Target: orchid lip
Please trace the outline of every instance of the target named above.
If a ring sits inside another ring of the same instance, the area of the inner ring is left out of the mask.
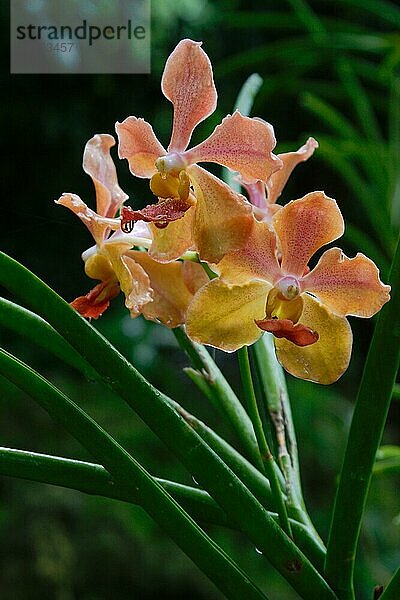
[[[300,292],[300,286],[299,282],[296,277],[290,276],[285,276],[278,281],[275,285],[275,287],[286,299],[290,300],[298,296]]]
[[[178,174],[188,166],[181,154],[173,152],[161,157],[156,160],[155,165],[158,171],[162,174]]]

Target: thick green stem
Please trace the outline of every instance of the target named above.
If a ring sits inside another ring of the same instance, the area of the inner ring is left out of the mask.
[[[67,397],[32,369],[8,353],[0,351],[0,373],[29,395],[83,445],[93,456],[98,458],[117,482],[130,494],[139,495],[142,505],[148,514],[152,517],[228,598],[242,599],[242,594],[249,594],[251,598],[260,600],[266,597],[223,551],[195,522],[152,476],[105,431],[82,410]]]
[[[236,476],[171,407],[165,396],[155,389],[100,334],[53,291],[26,269],[4,254],[0,252],[0,283],[27,302],[33,309],[43,315],[103,377],[116,393],[120,395],[181,460],[200,484],[238,525],[302,597],[307,598],[312,593],[321,600],[336,598],[335,594],[307,559],[269,516],[260,504]]]
[[[82,372],[87,379],[93,379],[98,378],[98,374],[58,332],[42,318],[29,310],[1,297],[0,299],[0,325],[20,335],[58,357],[65,363]]]
[[[393,387],[400,362],[400,238],[389,277],[392,288],[392,299],[382,309],[379,315],[368,354],[354,410],[336,497],[330,531],[326,561],[326,575],[340,598],[346,600],[354,600],[353,574],[355,558],[362,518],[364,512],[376,454],[380,444],[391,399]]]
[[[22,450],[0,447],[0,474],[6,476],[44,483],[76,490],[85,493],[136,504],[140,504],[140,493],[132,494],[132,489],[127,489],[121,482],[117,483],[102,465],[80,461],[57,456],[53,456]],[[208,494],[203,490],[164,479],[153,478],[170,494],[196,519],[221,526],[232,527],[225,514],[216,504]],[[291,519],[294,536],[297,543],[306,553],[311,555],[313,563],[317,565],[323,565],[324,557],[324,549],[313,546],[305,526]],[[278,514],[269,512],[272,518],[278,521]]]
[[[257,442],[251,421],[241,403],[213,359],[205,348],[201,345],[189,340],[182,328],[175,328],[173,332],[180,346],[188,356],[193,366],[201,375],[204,383],[217,404],[228,419],[239,439],[248,459],[258,468],[262,469],[262,463],[259,455]]]
[[[274,506],[279,515],[282,528],[290,537],[292,535],[282,491],[278,480],[274,466],[274,459],[269,447],[265,436],[261,419],[259,414],[257,402],[254,389],[247,347],[245,346],[237,351],[242,383],[247,404],[248,412],[253,425],[265,471],[270,483]]]
[[[76,490],[91,495],[97,495],[132,503],[140,504],[140,494],[129,486],[125,486],[125,482],[116,482],[109,473],[102,465],[83,461],[22,450],[0,447],[0,474],[7,476],[45,483]],[[225,514],[205,491],[175,482],[159,478],[154,478],[179,504],[195,518],[207,522],[227,526],[228,520]]]
[[[305,524],[309,529],[311,534],[318,543],[322,542],[306,510],[302,490],[297,444],[289,397],[284,372],[277,359],[272,335],[267,333],[251,347],[253,353],[260,381],[265,403],[275,426],[282,469],[285,475],[287,492],[287,505],[289,514]]]

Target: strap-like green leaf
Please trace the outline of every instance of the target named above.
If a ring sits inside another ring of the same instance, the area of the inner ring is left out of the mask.
[[[238,525],[303,598],[311,592],[321,600],[333,599],[335,595],[325,581],[290,539],[283,532],[244,485],[174,409],[161,393],[152,387],[116,349],[52,290],[20,264],[3,253],[0,253],[0,283],[21,298],[46,319],[104,378],[108,383],[137,413],[180,459],[200,484]]]
[[[400,238],[392,265],[389,281],[392,286],[391,299],[380,312],[365,365],[353,415],[333,513],[326,559],[326,573],[341,599],[348,600],[354,598],[353,583],[353,573],[356,550],[364,511],[376,454],[381,440],[392,395],[393,386],[400,363]]]

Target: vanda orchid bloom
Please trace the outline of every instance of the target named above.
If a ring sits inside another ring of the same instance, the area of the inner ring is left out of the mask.
[[[351,356],[352,334],[346,315],[369,317],[376,313],[389,299],[390,287],[381,283],[378,270],[374,263],[361,253],[349,260],[339,248],[332,248],[324,252],[316,266],[310,272],[307,265],[314,253],[343,234],[344,222],[336,202],[320,192],[313,192],[282,207],[272,218],[273,229],[266,223],[254,220],[252,232],[243,248],[226,255],[215,268],[221,277],[211,281],[196,294],[187,314],[187,333],[192,339],[230,352],[256,341],[264,331],[273,332],[278,359],[287,371],[300,378],[326,384],[336,381],[347,368]],[[282,260],[276,258],[278,248]]]
[[[239,172],[244,182],[267,181],[283,164],[272,152],[276,143],[272,126],[260,119],[243,116],[237,111],[232,115],[228,115],[207,139],[193,148],[187,150],[194,128],[215,111],[217,97],[210,60],[201,47],[201,43],[185,39],[180,42],[167,60],[162,78],[162,92],[173,105],[174,114],[171,140],[167,151],[158,141],[150,124],[132,115],[116,125],[119,141],[119,156],[128,160],[131,173],[141,178],[150,178],[150,188],[158,199],[158,203],[139,210],[133,210],[127,207],[122,210],[122,227],[128,230],[130,221],[141,220],[150,222],[153,239],[149,254],[161,263],[174,260],[186,250],[194,246],[204,260],[217,261],[229,250],[237,249],[244,243],[252,223],[251,210],[244,198],[231,190],[226,184],[196,165],[203,162],[214,162]]]
[[[132,233],[135,237],[127,236],[119,231],[112,233],[113,229],[119,230],[120,220],[115,217],[122,204],[128,196],[121,189],[118,184],[115,166],[110,155],[110,148],[116,144],[112,136],[104,134],[94,136],[85,146],[83,161],[83,169],[92,179],[96,192],[97,212],[92,211],[76,194],[64,194],[56,202],[71,209],[88,228],[97,244],[82,254],[86,273],[91,279],[101,280],[89,293],[74,300],[71,304],[83,317],[97,318],[108,308],[110,301],[122,290],[125,295],[125,303],[132,317],[142,314],[149,319],[159,321],[170,327],[175,327],[184,322],[186,310],[194,294],[205,281],[205,273],[199,264],[191,263],[160,264],[151,259],[146,252],[131,250],[134,241],[139,238],[144,244],[150,242],[146,223],[139,222]]]
[[[308,160],[313,154],[318,147],[318,143],[314,138],[310,137],[303,146],[296,151],[282,153],[277,155],[282,163],[282,168],[272,174],[267,182],[259,181],[247,183],[239,177],[239,181],[246,191],[250,202],[253,206],[253,211],[256,218],[261,221],[271,222],[273,215],[282,207],[275,203],[280,196],[292,172],[299,163]]]

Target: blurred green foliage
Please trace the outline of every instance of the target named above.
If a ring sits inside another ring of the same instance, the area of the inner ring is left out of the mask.
[[[8,3],[0,3],[3,31],[1,39],[3,65],[0,104],[6,130],[3,160],[3,250],[27,265],[68,300],[88,290],[90,285],[81,266],[79,255],[91,242],[87,232],[74,217],[51,202],[67,190],[77,193],[89,204],[94,201],[94,190],[81,168],[83,146],[94,133],[113,132],[115,122],[131,114],[147,118],[164,142],[171,126],[171,108],[160,92],[159,80],[166,57],[183,36],[202,41],[213,63],[219,97],[217,112],[194,132],[194,142],[203,139],[226,113],[230,112],[241,84],[255,70],[265,79],[252,111],[274,125],[280,152],[301,144],[309,134],[319,139],[320,148],[309,162],[298,168],[285,192],[284,202],[318,188],[337,199],[348,224],[342,248],[351,255],[360,250],[372,257],[386,274],[400,220],[400,78],[400,8],[394,3],[376,0],[292,0],[286,2],[230,0],[152,0],[152,75],[25,76],[8,74]],[[2,478],[1,485],[0,524],[0,587],[3,598],[44,598],[93,600],[135,598],[219,598],[218,593],[181,552],[170,543],[139,508],[48,486]],[[371,322],[354,322],[354,351],[350,369],[337,385],[325,388],[289,378],[307,504],[325,540],[353,401],[371,333]],[[150,432],[125,406],[94,383],[87,383],[47,354],[2,330],[1,342],[69,393],[157,475],[190,482],[189,476]],[[227,436],[221,416],[201,397],[180,370],[187,364],[169,331],[139,319],[131,322],[118,299],[97,326],[154,384]],[[400,560],[400,518],[398,500],[399,474],[381,471],[376,474],[369,498],[357,572],[360,600],[371,599],[373,586],[385,582]],[[83,450],[27,398],[1,381],[1,445],[88,459]],[[223,546],[236,554],[261,585],[268,580],[269,597],[284,600],[296,598],[256,551],[230,531],[207,528]],[[117,164],[121,185],[138,205],[148,203],[148,182],[134,181],[124,163]],[[399,444],[399,402],[390,413],[385,444]],[[217,361],[239,391],[237,366],[232,359],[218,352]]]

